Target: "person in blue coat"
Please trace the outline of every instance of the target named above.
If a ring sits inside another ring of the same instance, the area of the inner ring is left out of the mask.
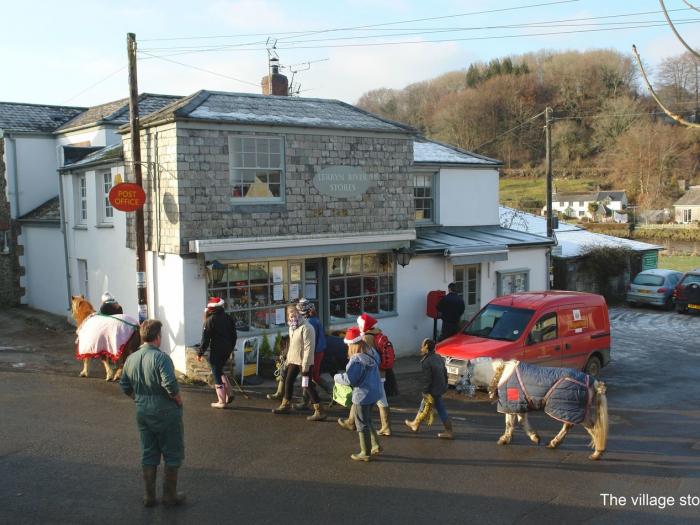
[[[351,455],[351,459],[357,461],[370,461],[371,457],[377,455],[382,451],[377,434],[371,419],[372,406],[382,397],[383,391],[379,370],[380,357],[376,350],[370,347],[363,339],[359,328],[353,326],[347,330],[344,341],[348,347],[348,354],[349,360],[345,373],[336,374],[334,378],[337,384],[352,386],[352,401],[355,408],[355,424],[359,437],[361,452]]]
[[[134,399],[136,404],[136,420],[141,442],[141,460],[145,487],[144,506],[152,506],[156,503],[155,490],[157,468],[163,458],[165,465],[162,502],[166,505],[177,505],[183,502],[185,498],[184,494],[177,492],[178,470],[184,459],[184,433],[182,415],[182,402],[172,360],[168,355],[160,351],[162,322],[152,319],[144,321],[140,328],[140,333],[143,345],[126,359],[120,381],[120,386],[123,392]]]

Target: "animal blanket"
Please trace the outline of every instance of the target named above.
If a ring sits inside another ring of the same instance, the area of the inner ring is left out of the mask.
[[[589,394],[589,386],[592,382],[591,376],[576,370],[563,368],[541,367],[524,363],[519,363],[507,378],[500,380],[498,388],[498,411],[502,413],[523,413],[533,410],[544,410],[550,417],[566,423],[579,424],[584,421],[589,410],[592,398]]]
[[[77,331],[76,358],[80,360],[105,356],[115,362],[119,359],[134,331],[138,328],[138,322],[130,316],[119,314],[111,316],[97,314],[93,314],[85,320]]]

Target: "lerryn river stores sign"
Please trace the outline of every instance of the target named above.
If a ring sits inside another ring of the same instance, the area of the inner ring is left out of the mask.
[[[367,191],[371,184],[369,176],[358,167],[346,166],[333,166],[322,169],[314,177],[313,184],[318,190],[322,194],[338,198],[346,198],[359,197]]]

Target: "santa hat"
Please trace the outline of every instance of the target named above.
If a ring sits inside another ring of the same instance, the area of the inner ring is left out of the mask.
[[[207,308],[212,308],[223,307],[225,303],[223,299],[219,297],[210,297],[207,306]]]
[[[364,313],[357,318],[357,323],[361,332],[365,333],[371,329],[377,324],[377,320],[368,314]]]
[[[346,345],[359,343],[362,339],[362,335],[357,327],[350,327],[347,331],[344,340],[344,342]]]
[[[104,303],[115,303],[117,302],[110,292],[106,291],[102,294],[101,298],[101,302]]]

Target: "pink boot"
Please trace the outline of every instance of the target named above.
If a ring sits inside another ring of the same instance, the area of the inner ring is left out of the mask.
[[[211,403],[211,407],[215,408],[219,408],[221,409],[226,408],[226,400],[225,385],[217,385],[215,386],[218,402]]]
[[[224,373],[221,378],[225,388],[225,394],[226,398],[225,399],[226,404],[228,404],[232,403],[234,399],[233,390],[228,378]]]

